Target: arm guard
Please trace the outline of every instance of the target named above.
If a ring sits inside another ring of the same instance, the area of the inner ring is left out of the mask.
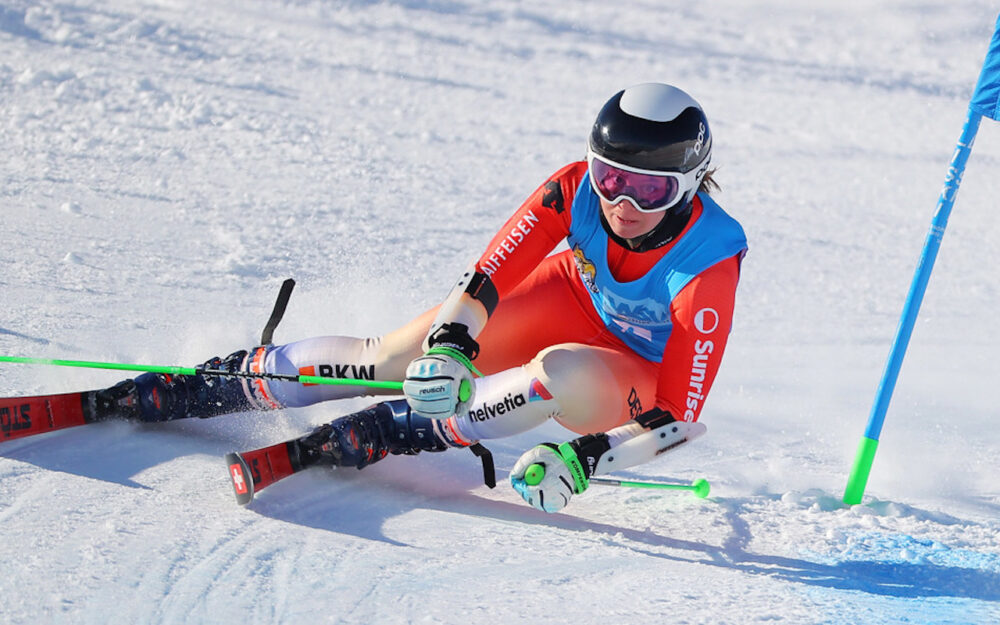
[[[474,264],[463,274],[442,304],[436,317],[432,323],[423,345],[425,351],[430,348],[432,339],[444,325],[459,324],[466,328],[468,336],[474,339],[481,331],[489,317],[498,305],[499,297],[497,290],[488,276],[484,273],[476,271]]]
[[[669,412],[654,408],[633,420],[606,433],[590,434],[564,444],[575,452],[586,478],[621,470],[649,462],[659,455],[672,450],[705,433],[707,429],[702,423],[676,422]]]
[[[706,426],[699,422],[667,421],[660,419],[653,429],[635,428],[635,422],[623,425],[610,432],[617,435],[616,430],[626,428],[625,440],[611,447],[598,458],[596,465],[591,471],[591,475],[605,474],[639,465],[650,461],[662,454],[672,450],[704,434],[707,430]],[[622,438],[616,435],[615,439]]]

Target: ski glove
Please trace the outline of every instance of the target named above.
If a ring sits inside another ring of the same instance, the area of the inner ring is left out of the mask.
[[[557,512],[567,505],[574,494],[582,493],[589,485],[587,473],[581,464],[570,442],[558,446],[548,443],[536,447],[524,453],[513,467],[510,476],[512,486],[527,503],[540,510],[551,513]]]
[[[444,324],[429,340],[430,349],[422,356],[415,359],[409,364],[403,384],[403,392],[412,411],[421,416],[434,419],[446,419],[455,414],[466,413],[474,400],[475,388],[472,375],[478,372],[470,361],[478,355],[478,344],[467,334],[467,327],[462,324]]]
[[[601,456],[611,448],[607,433],[586,435],[562,444],[544,443],[524,453],[511,470],[510,477],[512,486],[531,506],[546,512],[557,512],[567,505],[572,496],[583,492],[589,487],[589,479]]]

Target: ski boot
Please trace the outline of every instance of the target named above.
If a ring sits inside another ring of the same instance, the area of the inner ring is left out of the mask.
[[[243,382],[237,377],[172,375],[156,373],[144,373],[133,379],[125,380],[109,388],[88,393],[85,404],[91,412],[87,421],[116,420],[129,420],[153,423],[192,417],[206,418],[224,414],[261,408],[248,398],[248,390]],[[247,355],[247,351],[237,351],[223,359],[215,357],[204,364],[204,368],[237,372],[243,369]]]
[[[422,451],[440,452],[452,447],[468,447],[482,462],[484,483],[492,489],[496,484],[494,463],[490,452],[478,442],[469,442],[450,435],[444,422],[412,414],[406,400],[398,399],[379,403],[316,428],[309,435],[251,451],[227,454],[226,461],[238,503],[245,506],[252,501],[256,492],[284,478],[314,466],[353,467],[361,469],[391,454],[415,455]]]
[[[415,455],[421,451],[438,452],[454,446],[469,446],[458,441],[446,437],[440,429],[440,422],[413,414],[404,399],[381,402],[356,413],[345,416],[317,428],[307,436],[297,439],[292,447],[297,451],[297,460],[302,466],[321,465],[363,468],[391,454]]]

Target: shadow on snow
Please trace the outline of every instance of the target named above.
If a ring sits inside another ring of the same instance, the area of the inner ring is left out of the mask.
[[[725,508],[734,532],[721,546],[673,538],[652,529],[637,529],[585,520],[564,514],[544,514],[519,502],[499,501],[468,492],[480,486],[478,467],[471,463],[466,472],[456,478],[455,465],[435,468],[424,461],[417,471],[399,471],[399,464],[387,462],[367,468],[363,475],[354,469],[315,470],[296,475],[261,495],[249,508],[263,516],[313,528],[401,546],[412,546],[388,536],[383,528],[386,521],[418,508],[499,520],[504,522],[560,528],[570,532],[593,533],[620,546],[649,557],[717,567],[809,585],[902,598],[950,597],[1000,602],[1000,572],[930,563],[897,563],[874,560],[850,560],[829,564],[799,558],[753,553],[743,547],[749,542],[749,529],[739,513],[744,500],[711,499]]]
[[[903,598],[950,597],[1000,602],[1000,572],[930,563],[887,562],[872,559],[822,563],[799,558],[754,553],[745,549],[752,535],[740,512],[747,499],[711,499],[724,508],[733,532],[722,545],[676,539],[652,529],[636,529],[586,520],[563,514],[545,514],[518,502],[496,500],[469,492],[481,486],[481,470],[476,459],[452,454],[450,461],[440,462],[443,458],[426,454],[406,460],[411,470],[400,470],[400,462],[391,460],[368,467],[363,473],[353,469],[313,469],[290,477],[259,495],[249,508],[260,515],[290,523],[399,546],[410,546],[385,534],[384,522],[414,510],[426,509],[530,525],[554,527],[588,536],[593,533],[644,556],[717,567],[809,585]],[[2,456],[33,464],[39,467],[138,488],[151,489],[131,479],[144,470],[176,458],[195,453],[217,453],[234,445],[223,432],[196,426],[166,429],[123,423],[106,423],[12,442],[0,449]]]

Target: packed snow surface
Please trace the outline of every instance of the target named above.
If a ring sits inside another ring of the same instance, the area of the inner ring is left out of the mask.
[[[390,459],[363,471],[308,471],[268,488],[248,509],[235,505],[222,456],[296,436],[366,403],[362,398],[302,409],[152,425],[109,423],[0,444],[0,623],[686,623],[994,623],[1000,621],[1000,435],[996,396],[1000,336],[993,325],[1000,307],[1000,127],[988,119],[981,127],[888,415],[864,503],[849,508],[840,501],[936,202],[998,14],[994,0],[762,2],[334,0],[6,0],[0,7],[0,354],[188,366],[256,344],[282,279],[299,281],[276,341],[326,334],[377,335],[435,304],[523,199],[554,170],[582,155],[592,119],[608,96],[629,84],[654,80],[677,84],[701,100],[712,123],[720,203],[744,225],[749,242],[726,361],[702,417],[709,433],[685,448],[627,472],[632,479],[712,482],[711,497],[594,486],[558,515],[527,507],[507,485],[486,489],[475,457],[462,451]],[[109,386],[123,377],[115,372],[0,364],[0,396],[64,392]],[[566,440],[568,433],[553,425],[490,445],[502,470],[538,442]]]

